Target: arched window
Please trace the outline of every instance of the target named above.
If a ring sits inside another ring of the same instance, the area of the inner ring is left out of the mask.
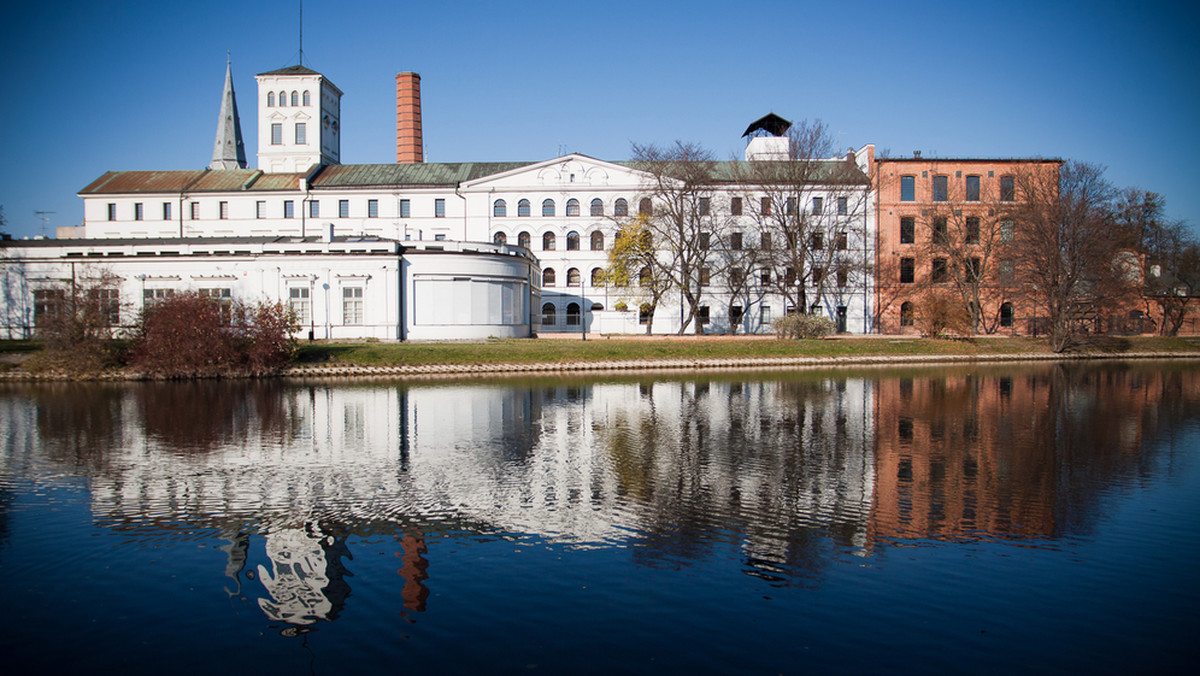
[[[531,235],[527,231],[523,231],[518,234],[518,238],[517,242],[518,246],[529,249],[531,245]]]
[[[590,216],[595,217],[604,216],[604,209],[602,199],[596,198],[590,202]]]
[[[652,280],[651,276],[651,272],[649,267],[643,267],[639,273],[639,286],[645,287],[650,285]]]
[[[598,267],[591,270],[591,286],[596,287],[604,286],[604,270]]]
[[[651,198],[642,198],[639,203],[639,214],[649,216],[653,214]]]
[[[598,231],[594,231],[590,236],[590,248],[594,251],[600,251],[604,250],[604,236],[602,232]]]
[[[299,99],[298,92],[294,89],[291,93],[291,106],[299,106]]]
[[[273,91],[270,92],[268,92],[267,99],[267,107],[275,107],[275,95]]]
[[[628,216],[628,206],[627,201],[623,198],[619,198],[615,201],[614,208],[614,215],[620,217]]]
[[[543,271],[543,287],[553,287],[556,283],[556,271],[552,268],[548,268]]]
[[[580,305],[577,303],[571,303],[567,305],[566,316],[566,324],[569,326],[580,326]]]
[[[1013,326],[1014,315],[1012,303],[1006,302],[1000,306],[999,318],[1001,327],[1009,328]]]
[[[530,202],[526,199],[521,199],[518,203],[518,217],[527,217],[531,215]]]
[[[576,268],[569,268],[567,275],[567,282],[568,286],[579,286],[581,282],[580,271]]]
[[[279,106],[287,106],[287,93],[284,91],[280,91],[278,99]]]
[[[554,233],[550,232],[546,232],[543,236],[542,247],[544,251],[552,251],[556,249],[556,237]]]
[[[580,237],[579,233],[575,231],[570,231],[567,236],[567,250],[574,250],[576,251],[580,249]]]
[[[542,204],[542,210],[541,215],[544,217],[551,217],[555,216],[555,202],[551,199],[545,199]]]
[[[554,305],[551,303],[545,303],[542,307],[542,324],[545,326],[554,326],[556,322],[556,313]]]
[[[578,199],[572,198],[567,201],[566,208],[566,217],[576,217],[580,215],[580,205]]]
[[[507,213],[506,201],[502,199],[498,199],[494,201],[493,210],[493,217],[506,217]]]
[[[497,232],[494,236],[494,243],[500,245],[507,245],[507,235],[503,232]]]
[[[311,98],[309,90],[304,90],[302,97],[304,106],[311,106]]]
[[[639,309],[639,324],[644,325],[648,325],[653,312],[649,303],[643,303]]]
[[[910,327],[914,325],[914,314],[913,303],[906,301],[901,304],[900,311],[900,323],[901,327]]]

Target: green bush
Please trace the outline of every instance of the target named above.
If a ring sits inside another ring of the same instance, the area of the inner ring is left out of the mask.
[[[781,339],[789,338],[794,339],[818,339],[827,337],[835,332],[835,326],[831,319],[818,315],[792,314],[774,320],[773,325],[776,336]]]

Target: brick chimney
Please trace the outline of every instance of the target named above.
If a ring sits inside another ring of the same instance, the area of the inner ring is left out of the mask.
[[[413,72],[403,72],[396,75],[396,109],[397,121],[396,144],[396,162],[402,164],[423,163],[423,145],[420,88],[420,75]]]

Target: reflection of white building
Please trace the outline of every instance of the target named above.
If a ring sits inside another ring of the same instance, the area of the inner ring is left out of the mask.
[[[314,337],[404,339],[526,336],[539,331],[642,333],[638,306],[645,300],[639,287],[609,288],[599,280],[619,225],[641,211],[652,178],[630,165],[573,154],[538,162],[423,163],[419,76],[405,72],[397,76],[397,164],[340,164],[341,91],[323,75],[300,65],[257,75],[257,169],[247,168],[231,77],[227,71],[213,159],[208,169],[109,171],[82,189],[84,225],[61,229],[59,240],[2,242],[4,273],[0,333],[10,337],[28,337],[42,313],[54,309],[55,291],[85,273],[106,270],[120,278],[121,321],[129,324],[144,303],[179,290],[213,291],[244,299],[281,301],[298,307]],[[736,162],[719,162],[703,210],[729,215],[711,236],[713,249],[744,262],[718,264],[697,273],[705,286],[700,315],[708,332],[768,332],[773,318],[795,310],[825,313],[851,333],[870,330],[874,217],[868,176],[873,145],[840,157],[814,161],[823,179],[798,198],[772,198],[762,186],[748,185]],[[776,289],[794,270],[752,256],[773,246],[755,229],[764,209],[786,210],[831,223],[822,286],[807,289],[807,308],[794,308]],[[681,298],[671,293],[654,312],[654,332],[675,332],[681,324]],[[752,139],[742,165],[779,161],[781,137]]]

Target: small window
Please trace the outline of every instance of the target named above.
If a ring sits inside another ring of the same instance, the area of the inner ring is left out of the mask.
[[[946,201],[948,198],[948,177],[944,175],[936,175],[932,177],[932,193],[931,195],[932,201]]]
[[[772,247],[771,233],[767,232],[762,232],[760,238],[760,246],[761,250],[766,251],[770,251]]]
[[[338,218],[349,218],[350,215],[349,200],[339,200],[338,205]]]
[[[760,200],[760,209],[761,215],[767,216],[771,214],[771,197],[762,197]]]
[[[543,236],[542,247],[543,251],[552,251],[556,249],[556,237],[554,233],[550,232],[546,232]]]
[[[812,215],[818,215],[822,214],[823,210],[823,197],[814,197],[812,200]]]
[[[836,280],[838,288],[845,288],[848,284],[848,271],[844,268],[839,268],[836,272]]]
[[[982,276],[982,268],[981,259],[977,257],[973,257],[965,261],[965,275],[968,282],[977,282],[981,280]]]
[[[912,302],[906,301],[900,305],[900,327],[910,327],[914,325],[914,311]]]
[[[915,201],[915,176],[908,175],[910,176],[901,176],[900,189],[900,201]]]
[[[980,197],[980,176],[976,175],[968,175],[965,180],[965,201],[979,201]]]
[[[190,212],[190,220],[200,220],[200,206],[198,202],[190,202],[189,206]]]
[[[171,220],[172,216],[172,204],[169,202],[162,202],[162,218],[165,222]]]
[[[505,199],[496,199],[493,205],[493,216],[499,218],[507,216],[507,207]]]
[[[904,257],[900,259],[900,283],[905,284],[909,284],[914,283],[915,277],[915,258]]]
[[[707,286],[710,284],[711,276],[711,272],[710,268],[706,267],[701,267],[699,271],[699,282],[701,286]]]
[[[980,224],[981,222],[979,217],[967,217],[965,220],[965,229],[964,240],[966,244],[978,244],[980,240]]]
[[[411,204],[409,199],[401,199],[399,205],[400,218],[409,218],[411,213]]]
[[[377,199],[368,199],[368,218],[378,218],[378,211],[379,203]]]
[[[444,198],[436,198],[435,201],[435,205],[434,216],[438,218],[445,217],[445,205],[446,203]]]
[[[738,216],[742,215],[743,211],[742,197],[731,197],[730,211],[731,215]]]
[[[628,206],[627,201],[623,198],[618,198],[614,205],[614,215],[620,217],[628,216]]]
[[[551,303],[545,303],[542,307],[542,318],[541,323],[545,326],[554,326],[556,323],[556,311],[555,306]]]
[[[290,200],[286,200],[284,203],[284,218],[289,219],[294,218],[294,202]]]
[[[116,220],[116,203],[107,203],[107,220],[112,221]]]
[[[567,282],[568,286],[579,286],[581,283],[581,276],[580,271],[576,268],[570,268],[567,273]]]
[[[1000,178],[1000,201],[1015,201],[1015,186],[1014,177],[1011,175],[1002,175]]]
[[[295,124],[295,143],[298,145],[304,145],[307,143],[306,138],[306,124],[302,122]]]
[[[255,210],[255,219],[261,219],[266,218],[266,200],[260,200],[256,201]]]
[[[700,232],[698,239],[698,245],[701,250],[708,250],[710,247],[710,242],[711,236],[709,232]]]
[[[772,323],[772,311],[771,306],[765,305],[760,308],[760,322],[764,325]]]
[[[319,200],[311,200],[308,202],[309,206],[309,217],[314,218],[318,218],[320,215]]]
[[[311,100],[310,91],[306,90],[302,94],[303,102],[303,106],[311,106]]]
[[[810,242],[810,248],[815,251],[823,250],[823,233],[819,232],[815,232],[811,235]]]
[[[507,245],[507,237],[505,233],[501,232],[496,232],[493,238],[494,243],[500,245]]]
[[[813,267],[811,271],[811,277],[813,285],[821,285],[824,279],[824,267]]]
[[[293,90],[291,93],[291,106],[299,106],[299,97],[297,91]]]
[[[701,325],[708,325],[710,322],[710,310],[709,306],[700,306],[698,309],[698,320]]]
[[[709,197],[699,197],[698,210],[700,216],[706,216],[710,214],[710,208],[711,206]]]
[[[525,199],[521,199],[518,203],[518,217],[529,217],[531,214],[531,206],[529,200]]]
[[[581,308],[579,304],[573,302],[568,304],[566,312],[566,325],[571,326],[579,326],[581,323]]]
[[[579,233],[575,231],[572,231],[568,233],[566,242],[568,251],[576,251],[580,250],[580,237]]]
[[[596,287],[600,287],[604,285],[604,270],[598,267],[591,270],[591,286]]]
[[[271,145],[282,145],[282,123],[271,123]]]
[[[284,91],[280,91],[278,98],[279,106],[287,106],[287,93]]]
[[[219,219],[224,220],[229,218],[229,203],[226,201],[219,201]]]
[[[937,217],[933,219],[932,226],[931,236],[933,244],[944,245],[948,245],[949,240],[947,226],[947,219],[943,217]]]
[[[531,247],[531,235],[527,231],[523,231],[518,234],[518,246],[528,249]]]
[[[653,215],[653,208],[651,199],[647,197],[641,199],[639,202],[639,214],[642,215],[649,216]]]
[[[443,233],[439,234],[434,235],[434,240],[437,241],[444,241],[447,239],[447,235]]]
[[[841,232],[836,233],[836,245],[838,250],[844,251],[848,249],[848,233],[844,231],[839,231]]]
[[[554,200],[550,199],[545,199],[542,204],[541,213],[542,217],[554,217],[556,213],[556,206]]]
[[[733,267],[728,272],[730,288],[736,289],[742,286],[745,280],[745,274],[741,268]]]
[[[556,283],[556,271],[552,268],[543,269],[542,284],[545,287],[553,287]]]
[[[576,199],[572,198],[567,201],[566,206],[566,217],[578,217],[580,214],[580,202]]]
[[[770,269],[763,268],[760,273],[760,280],[762,287],[767,287],[771,285],[772,277]]]
[[[999,233],[1000,239],[1005,242],[1012,242],[1015,236],[1015,228],[1013,220],[1004,220],[1000,222]]]
[[[590,236],[590,248],[594,251],[600,251],[604,250],[604,236],[602,232],[598,231],[593,231]]]
[[[947,260],[943,258],[936,258],[932,261],[930,282],[935,283],[942,283],[947,281],[948,273]]]
[[[796,214],[796,207],[797,201],[795,197],[787,197],[785,203],[785,215],[791,216]]]
[[[900,226],[899,239],[901,244],[911,244],[915,242],[915,217],[907,216],[909,217],[901,217],[900,222]]]
[[[138,202],[134,206],[134,220],[139,221],[144,220],[144,210],[143,203]]]
[[[735,251],[743,249],[743,233],[739,232],[732,232],[730,238],[730,249]]]
[[[603,216],[604,212],[603,201],[598,198],[594,198],[590,204],[590,216],[595,217]]]
[[[1000,306],[999,317],[999,322],[1001,327],[1008,328],[1012,327],[1014,323],[1014,318],[1013,305],[1009,302],[1005,302]]]
[[[267,97],[267,107],[275,107],[275,95],[273,91],[272,92],[268,92]]]
[[[848,215],[848,197],[837,197],[837,211],[838,215]]]

